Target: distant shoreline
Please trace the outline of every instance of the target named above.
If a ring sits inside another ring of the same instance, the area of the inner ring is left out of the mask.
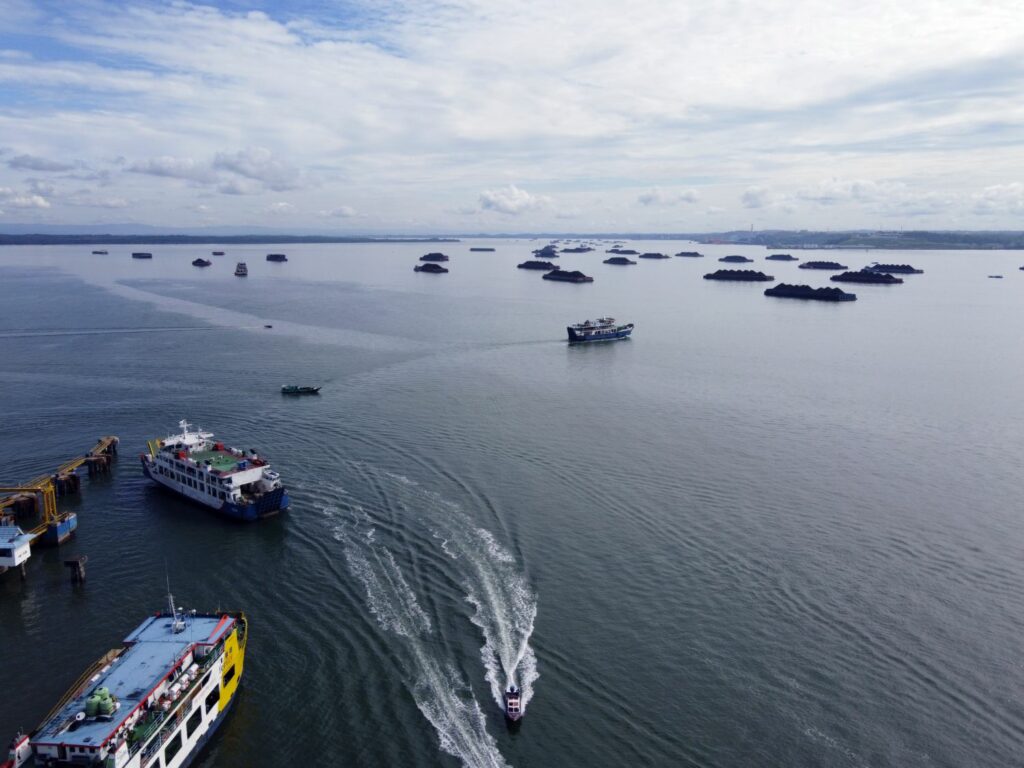
[[[679,233],[487,233],[429,236],[353,236],[258,234],[224,235],[196,234],[92,234],[48,233],[0,234],[0,245],[255,245],[332,244],[456,243],[466,240],[624,240],[687,241],[707,245],[757,246],[776,251],[805,250],[1024,250],[1024,231],[891,231],[873,230],[829,231],[789,230],[740,230],[727,232]]]
[[[0,245],[178,245],[261,245],[353,243],[368,244],[409,243],[438,243],[459,242],[458,238],[434,237],[353,237],[266,235],[205,236],[180,235],[75,235],[31,234],[20,235],[0,234]]]

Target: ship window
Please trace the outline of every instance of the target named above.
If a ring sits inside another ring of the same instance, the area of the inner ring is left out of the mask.
[[[6,558],[13,557],[13,549],[0,548],[0,557],[4,557]]]
[[[170,764],[173,759],[182,748],[182,736],[179,730],[169,741],[164,751],[164,759],[166,763]]]
[[[223,684],[226,685],[230,683],[234,679],[236,672],[235,667],[231,666],[227,671],[224,676],[223,680]]]
[[[207,712],[215,711],[220,697],[220,686],[216,684],[206,698],[205,703]]]
[[[195,734],[202,720],[203,713],[201,709],[197,709],[189,718],[186,724],[187,735],[190,739]]]

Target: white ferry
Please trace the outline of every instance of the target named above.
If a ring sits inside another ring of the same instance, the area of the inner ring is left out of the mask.
[[[89,667],[35,731],[15,737],[3,768],[27,766],[102,766],[106,768],[182,768],[190,764],[223,721],[234,699],[242,675],[248,623],[243,613],[213,613],[181,612],[169,594],[170,610],[148,618],[123,641],[123,647],[110,651]]]
[[[289,506],[290,500],[278,474],[255,452],[226,447],[223,443],[214,441],[212,433],[193,428],[186,420],[181,420],[179,434],[148,441],[149,453],[140,455],[144,474],[161,485],[187,498],[232,517],[248,521],[275,514]]]

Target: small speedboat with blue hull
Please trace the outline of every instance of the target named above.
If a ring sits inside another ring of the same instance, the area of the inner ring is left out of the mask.
[[[593,321],[589,320],[567,327],[568,339],[570,344],[615,340],[629,338],[634,328],[634,324],[630,323],[622,324],[617,323],[614,318],[606,317]]]

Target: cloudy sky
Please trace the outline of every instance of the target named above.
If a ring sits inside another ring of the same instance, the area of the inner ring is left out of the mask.
[[[0,0],[0,223],[84,224],[129,222],[172,227],[227,225],[344,232],[699,231],[738,228],[1024,228],[1024,7],[1019,0],[765,0],[355,0],[224,0],[210,3]]]

